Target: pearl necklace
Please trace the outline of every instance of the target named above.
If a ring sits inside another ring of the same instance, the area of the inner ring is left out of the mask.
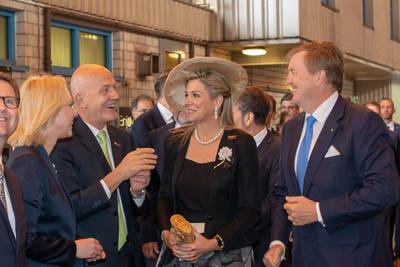
[[[198,134],[198,131],[197,126],[194,131],[194,135],[197,142],[202,145],[208,145],[214,142],[223,134],[224,130],[225,129],[221,129],[214,137],[209,140],[205,141],[201,140]]]

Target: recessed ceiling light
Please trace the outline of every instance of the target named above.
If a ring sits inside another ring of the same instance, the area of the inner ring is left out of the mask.
[[[249,47],[251,48],[246,48],[242,50],[242,54],[249,56],[259,56],[264,55],[268,52],[267,51],[265,48],[255,47]]]

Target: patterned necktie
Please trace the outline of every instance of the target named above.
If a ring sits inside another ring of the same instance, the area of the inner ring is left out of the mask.
[[[0,163],[0,199],[5,209],[5,210],[7,214],[7,205],[5,193],[5,187],[4,182],[5,184],[4,169],[3,164]]]
[[[308,162],[308,158],[310,150],[311,143],[313,135],[313,126],[316,120],[313,116],[309,116],[306,120],[306,129],[305,134],[299,149],[297,161],[297,179],[301,195],[303,192],[304,180],[307,168]]]
[[[118,217],[119,230],[118,233],[118,250],[120,250],[127,240],[127,234],[124,220],[123,219],[123,214],[122,205],[118,197],[117,196]],[[108,139],[105,131],[104,130],[100,130],[97,135],[98,140],[104,155],[111,168],[112,168],[111,159],[108,150]]]

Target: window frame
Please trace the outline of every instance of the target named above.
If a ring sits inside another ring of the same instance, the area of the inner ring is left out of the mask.
[[[395,34],[394,29],[394,27],[393,27],[396,22],[395,20],[394,22],[394,12],[393,1],[397,1],[397,9],[399,9],[400,1],[398,0],[390,0],[390,8],[389,12],[390,12],[389,16],[390,20],[390,36],[391,40],[398,42],[400,42],[400,12],[399,10],[395,11],[397,12],[397,31]]]
[[[51,63],[51,69],[52,73],[63,75],[71,76],[74,71],[80,64],[80,33],[83,32],[87,33],[92,34],[100,35],[104,37],[105,45],[105,67],[112,71],[112,32],[104,31],[97,29],[86,27],[81,26],[57,20],[52,20],[49,27],[57,27],[70,30],[71,32],[71,54],[72,58],[71,60],[72,66],[70,67],[55,66]],[[51,35],[50,37],[50,43],[51,41]]]
[[[336,8],[335,1],[336,0],[320,0],[322,6],[323,6],[335,12],[339,12],[340,11]]]
[[[3,9],[0,9],[0,16],[5,17],[6,17],[8,23],[7,28],[7,59],[0,59],[0,65],[15,65],[16,61],[16,56],[15,37],[15,13],[12,11],[7,10]]]
[[[362,10],[362,22],[363,26],[372,30],[374,30],[374,4],[373,0],[361,0]],[[369,22],[372,24],[367,23],[367,15],[366,9],[367,5],[367,1],[370,1],[371,13],[370,15],[371,15],[370,21],[368,21]]]

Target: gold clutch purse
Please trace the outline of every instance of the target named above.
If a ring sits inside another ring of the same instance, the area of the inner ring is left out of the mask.
[[[190,223],[182,216],[178,214],[176,214],[171,216],[170,220],[171,226],[171,231],[175,236],[176,239],[178,243],[184,243],[189,244],[194,242],[195,240],[195,235],[193,231],[193,229]]]

